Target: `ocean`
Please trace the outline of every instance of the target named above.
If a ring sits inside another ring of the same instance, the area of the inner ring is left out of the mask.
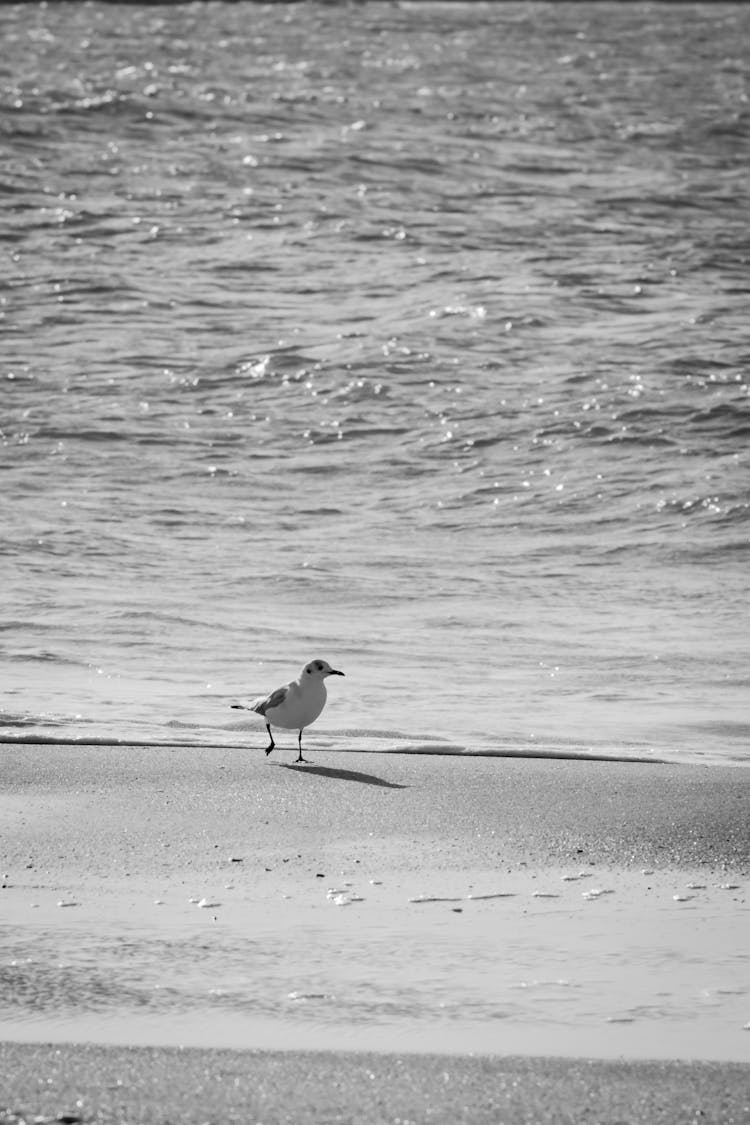
[[[229,708],[292,678],[306,661],[320,656],[344,671],[305,750],[568,755],[750,763],[748,564],[750,557],[750,222],[749,6],[738,3],[118,3],[0,5],[0,230],[4,255],[0,303],[1,739],[265,746],[264,726]]]

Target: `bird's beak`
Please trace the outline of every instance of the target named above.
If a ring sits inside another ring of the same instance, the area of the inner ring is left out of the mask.
[[[345,674],[342,672],[331,668],[329,674],[341,676],[343,677]]]

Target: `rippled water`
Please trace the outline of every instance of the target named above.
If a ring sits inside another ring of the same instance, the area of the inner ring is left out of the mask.
[[[228,703],[286,681],[308,657],[321,655],[346,671],[309,746],[343,749],[425,745],[486,749],[675,754],[749,760],[747,579],[750,514],[748,363],[750,114],[746,62],[750,9],[742,4],[248,4],[124,5],[95,3],[0,7],[0,199],[4,257],[0,412],[3,524],[1,649],[4,736],[248,740]]]
[[[741,888],[728,910],[716,900],[732,892],[702,886],[700,913],[660,890],[628,909],[619,876],[605,903],[593,904],[549,874],[537,891],[527,871],[518,877],[510,894],[395,900],[370,888],[345,911],[328,902],[327,912],[294,902],[226,903],[235,896],[224,890],[212,913],[172,901],[144,908],[143,902],[69,903],[68,917],[56,921],[50,902],[37,905],[38,923],[0,926],[0,979],[6,1004],[0,1025],[5,1039],[228,1046],[245,1048],[322,1049],[575,1054],[593,1057],[746,1059],[747,955],[739,938],[748,911]]]

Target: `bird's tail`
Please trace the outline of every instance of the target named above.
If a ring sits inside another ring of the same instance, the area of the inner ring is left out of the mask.
[[[263,715],[264,711],[259,706],[258,701],[249,705],[237,704],[237,703],[229,705],[233,709],[238,709],[250,711],[254,713]]]

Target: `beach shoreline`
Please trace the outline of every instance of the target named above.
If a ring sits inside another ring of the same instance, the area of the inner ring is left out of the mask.
[[[166,1074],[187,1051],[243,1049],[242,1058],[274,1070],[277,1057],[303,1059],[316,1050],[316,1073],[357,1075],[365,1057],[393,1067],[393,1051],[418,1085],[433,1056],[470,1070],[481,1055],[500,1076],[513,1057],[535,1074],[552,1073],[561,1097],[577,1088],[570,1077],[583,1058],[626,1075],[622,1120],[669,1120],[669,1116],[640,1116],[644,1067],[665,1075],[665,1106],[685,1085],[679,1060],[716,1091],[723,1083],[740,1101],[742,1066],[750,1057],[750,992],[746,984],[748,908],[750,773],[733,768],[539,759],[309,753],[311,765],[295,767],[284,750],[268,759],[257,749],[0,746],[4,783],[0,798],[3,875],[0,961],[8,1003],[0,1027],[5,1059],[12,1057],[13,1104],[22,1105],[23,1079],[67,1058],[72,1073],[99,1048],[112,1063],[133,1057],[138,1073]],[[318,1092],[294,1120],[316,1120]],[[257,1120],[284,1120],[280,1086],[275,1109]],[[162,1118],[154,1107],[141,1120],[167,1120],[167,1097]],[[142,1055],[128,1055],[129,1044],[141,1044]]]

